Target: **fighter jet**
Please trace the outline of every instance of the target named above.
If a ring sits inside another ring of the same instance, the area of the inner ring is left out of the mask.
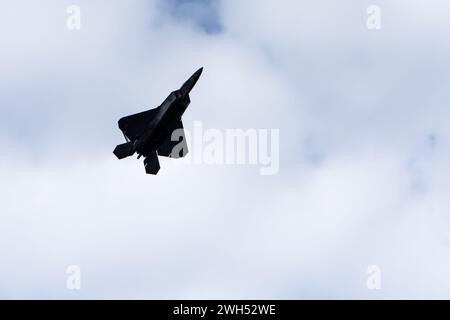
[[[190,103],[190,99],[189,94],[202,74],[203,68],[199,68],[179,89],[171,93],[159,107],[125,117],[121,118],[118,122],[119,129],[122,131],[127,142],[116,146],[114,153],[119,160],[130,156],[136,153],[138,154],[138,160],[142,155],[144,158],[144,163],[146,174],[156,175],[160,169],[158,155],[173,158],[180,158],[186,156],[188,151],[181,118]]]

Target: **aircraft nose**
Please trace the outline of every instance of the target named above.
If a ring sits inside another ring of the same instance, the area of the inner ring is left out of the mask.
[[[190,79],[186,82],[192,85],[191,89],[194,87],[201,75],[203,71],[203,67],[199,69],[190,77]]]
[[[198,80],[200,77],[203,71],[203,67],[202,67],[196,71],[192,77],[194,78],[194,77]]]
[[[203,67],[202,67],[195,72],[183,85],[180,90],[183,95],[189,94],[189,93],[195,85],[200,77],[203,71]]]

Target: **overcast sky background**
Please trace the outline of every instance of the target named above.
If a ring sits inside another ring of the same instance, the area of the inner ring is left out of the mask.
[[[450,4],[447,0],[333,1],[266,0],[168,1],[43,1],[1,0],[0,9],[0,298],[181,298],[186,299],[209,298],[450,298],[450,125]],[[118,161],[111,152],[124,139],[116,125],[119,117],[158,106],[171,90],[178,88],[200,65],[206,69],[191,96],[192,102],[183,119],[187,130],[199,119],[206,128],[280,128],[280,172],[274,176],[260,176],[258,166],[175,165],[171,159],[161,159],[161,170],[156,177],[145,175],[142,163],[133,159]],[[82,274],[82,290],[66,290],[67,265],[80,265]],[[377,264],[382,270],[382,290],[366,289],[366,267]],[[382,30],[370,31],[366,26],[368,5],[378,4],[382,11]],[[81,31],[71,31],[66,28],[67,6],[73,3],[81,7]]]

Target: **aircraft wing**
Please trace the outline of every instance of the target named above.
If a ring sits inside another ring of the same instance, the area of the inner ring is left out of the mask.
[[[180,119],[173,131],[178,130],[173,137],[178,140],[172,141],[172,135],[167,137],[165,141],[158,147],[158,155],[167,157],[176,158],[180,158],[186,156],[188,153],[188,149],[185,135],[183,125]]]
[[[140,137],[144,131],[148,128],[150,121],[155,118],[159,111],[159,107],[154,109],[128,116],[120,119],[118,123],[120,129],[123,133],[129,140],[133,141]]]

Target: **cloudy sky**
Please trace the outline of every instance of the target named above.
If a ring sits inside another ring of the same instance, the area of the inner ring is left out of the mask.
[[[347,298],[450,298],[450,130],[448,124],[450,113],[450,5],[447,0],[310,1],[290,0],[188,0],[120,1],[2,0],[0,4],[0,245],[0,298],[135,298],[139,299],[256,298],[278,299]],[[175,164],[173,159],[161,159],[161,170],[157,177],[145,175],[141,161],[134,159],[118,161],[111,152],[123,139],[116,122],[120,117],[156,106],[200,66],[206,69],[191,95],[192,103],[184,115],[184,127],[191,130],[195,121],[201,121],[205,128],[280,129],[279,173],[261,177],[258,165],[203,165]],[[81,290],[68,290],[66,268],[72,264],[81,268]],[[367,29],[367,8],[375,3],[381,10],[381,30]],[[81,10],[81,30],[67,29],[67,7],[76,4]],[[369,291],[367,267],[376,265],[381,272],[381,289]]]

